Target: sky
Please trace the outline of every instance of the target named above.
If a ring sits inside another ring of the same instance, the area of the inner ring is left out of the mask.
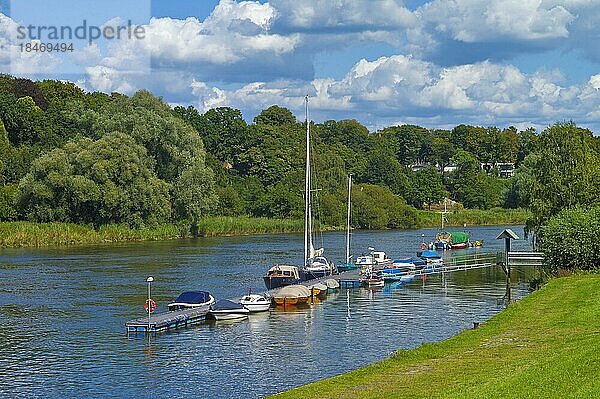
[[[304,118],[303,97],[309,94],[311,117],[314,121],[356,119],[373,131],[389,126],[408,123],[431,128],[449,129],[459,124],[542,129],[555,122],[569,120],[600,134],[600,0],[285,0],[255,1],[213,0],[12,0],[0,0],[0,72],[35,79],[49,78],[72,81],[85,90],[131,94],[146,88],[172,105],[194,106],[202,113],[213,107],[227,106],[240,109],[248,122],[262,110],[274,104],[290,109],[299,120]],[[79,25],[84,18],[90,25],[119,27],[130,21],[144,28],[144,39],[126,37],[116,40],[76,41],[76,51],[64,53],[23,53],[15,31],[20,25]]]

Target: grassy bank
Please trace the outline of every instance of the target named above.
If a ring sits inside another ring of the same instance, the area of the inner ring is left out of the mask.
[[[367,367],[274,396],[276,398],[505,398],[586,398],[597,397],[600,390],[600,327],[598,323],[600,319],[600,275],[584,275],[555,279],[538,291],[511,306],[475,330],[468,330],[446,341],[424,345],[411,351],[400,351],[389,359]]]
[[[489,210],[470,209],[466,209],[455,211],[449,211],[446,217],[445,226],[462,226],[465,224],[468,226],[499,225],[517,225],[524,224],[530,213],[521,209],[510,209],[494,208]],[[419,222],[422,227],[440,227],[441,217],[439,211],[427,211],[423,210],[419,211]]]
[[[153,229],[134,229],[121,225],[108,225],[96,230],[88,226],[64,223],[0,222],[0,247],[35,247],[63,245],[94,244],[112,242],[163,240],[190,237],[189,231],[182,233],[180,228],[171,224],[165,224]],[[303,230],[303,220],[238,217],[227,217],[219,216],[206,218],[199,222],[197,234],[202,237],[259,234],[300,232]],[[526,211],[516,210],[493,209],[488,211],[474,210],[464,210],[453,212],[448,215],[448,226],[462,226],[465,222],[468,226],[483,225],[522,224],[527,216]],[[419,222],[422,227],[438,227],[440,223],[440,214],[434,211],[418,211]],[[327,227],[321,230],[342,230],[346,228]]]
[[[1,222],[0,227],[0,247],[36,247],[64,245],[94,244],[116,242],[165,240],[190,237],[189,232],[182,232],[177,226],[170,224],[165,224],[152,229],[134,229],[121,225],[106,225],[97,230],[92,227],[66,223]],[[303,227],[303,221],[259,218],[237,217],[212,217],[201,220],[198,226],[198,236],[220,236],[269,233],[282,233],[302,231]]]

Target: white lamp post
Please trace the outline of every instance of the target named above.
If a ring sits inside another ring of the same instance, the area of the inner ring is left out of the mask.
[[[151,284],[154,280],[152,276],[151,276],[146,279],[148,286],[148,298],[147,302],[148,318],[148,335],[150,332],[150,327],[151,325],[150,320],[152,308],[151,303]]]

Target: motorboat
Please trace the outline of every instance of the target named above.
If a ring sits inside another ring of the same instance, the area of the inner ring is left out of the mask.
[[[168,304],[168,310],[173,311],[212,305],[215,301],[211,294],[205,291],[188,291],[181,294],[176,298],[174,302]]]
[[[375,251],[368,254],[363,254],[357,258],[355,263],[358,267],[365,268],[370,266],[376,269],[381,269],[391,264],[392,264],[393,260],[386,256],[385,252],[379,251]]]
[[[248,317],[250,310],[240,303],[236,303],[229,300],[224,299],[218,301],[210,306],[209,314],[217,320],[227,320],[238,319]]]
[[[274,299],[277,305],[287,306],[288,305],[296,305],[303,304],[307,303],[311,296],[311,292],[308,287],[302,285],[296,284],[298,285],[292,285],[286,286],[282,288],[273,295]]]
[[[379,272],[373,272],[373,273],[366,275],[362,280],[363,285],[367,288],[379,288],[384,287],[385,283],[384,279]]]
[[[418,257],[426,261],[426,262],[428,266],[441,265],[443,264],[443,260],[441,255],[436,251],[432,251],[428,250],[430,251],[424,251],[416,253]]]
[[[240,299],[239,303],[248,309],[252,313],[266,311],[270,308],[272,301],[270,296],[257,294],[248,294]]]
[[[272,289],[290,285],[298,284],[299,282],[303,280],[300,275],[299,267],[288,265],[275,265],[268,270],[266,275],[263,278],[267,289]]]

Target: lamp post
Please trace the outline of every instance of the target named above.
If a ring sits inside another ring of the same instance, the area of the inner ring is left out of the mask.
[[[146,279],[148,286],[148,298],[147,302],[148,318],[148,335],[150,332],[150,327],[151,325],[150,320],[152,308],[151,305],[151,284],[154,280],[152,276],[151,276]]]

